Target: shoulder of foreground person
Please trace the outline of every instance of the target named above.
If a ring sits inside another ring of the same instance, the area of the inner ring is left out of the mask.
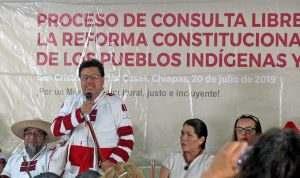
[[[233,141],[235,142],[228,142],[221,147],[218,151],[214,158],[212,163],[208,169],[208,170],[204,172],[201,178],[233,178],[238,172],[238,167],[237,162],[240,157],[247,147],[248,146],[246,142],[239,142]]]

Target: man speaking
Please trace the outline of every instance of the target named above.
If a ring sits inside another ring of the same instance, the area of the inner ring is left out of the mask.
[[[79,74],[82,92],[69,96],[64,102],[51,127],[52,132],[55,136],[72,135],[70,142],[68,161],[65,173],[69,175],[69,177],[73,177],[82,172],[89,170],[101,171],[99,169],[105,171],[116,163],[119,162],[127,162],[132,151],[134,143],[134,138],[133,134],[132,123],[130,119],[127,115],[127,110],[125,105],[119,97],[104,91],[104,68],[101,62],[95,59],[83,61],[79,68]]]

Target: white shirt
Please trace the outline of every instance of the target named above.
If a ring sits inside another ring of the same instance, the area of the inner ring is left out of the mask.
[[[50,153],[48,148],[44,147],[32,158],[30,160],[30,158],[25,149],[24,149],[20,152],[15,154],[9,158],[7,163],[1,174],[1,175],[5,175],[11,178],[29,178],[29,177],[26,171],[25,165],[23,158],[24,156],[24,158],[28,164],[27,163],[27,166],[31,170],[29,171],[32,177],[33,177],[40,174],[40,173],[47,172],[47,166],[49,158]]]
[[[206,171],[212,162],[213,158],[213,156],[208,156],[207,154],[203,153],[195,158],[190,165],[189,165],[187,170],[183,169],[188,165],[184,159],[182,150],[178,152],[171,153],[167,158],[166,158],[162,161],[162,165],[168,169],[169,169],[169,174],[170,172],[169,178],[195,178],[199,177],[204,173],[202,172]]]
[[[114,163],[119,162],[126,162],[131,154],[134,141],[131,119],[127,115],[127,110],[125,105],[121,99],[113,94],[107,93],[103,90],[95,100],[94,111],[97,113],[91,113],[90,115],[91,123],[95,131],[96,136],[99,142],[102,154],[104,158],[109,160]],[[69,156],[70,164],[67,164],[65,174],[69,172],[73,175],[70,177],[74,177],[79,173],[80,169],[79,164],[82,164],[83,158],[82,151],[79,149],[90,149],[92,154],[93,159],[92,165],[89,166],[89,169],[98,170],[98,158],[95,145],[92,137],[84,122],[84,118],[81,117],[80,112],[80,108],[86,97],[81,93],[80,93],[69,96],[65,101],[62,107],[51,126],[51,130],[55,136],[59,136],[69,134],[72,132],[73,138],[70,142],[71,151]],[[112,151],[109,155],[105,156],[102,151],[102,149],[111,149]]]

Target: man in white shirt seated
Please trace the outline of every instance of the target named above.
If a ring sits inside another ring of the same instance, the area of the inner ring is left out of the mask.
[[[18,137],[24,140],[24,144],[25,148],[21,152],[13,154],[9,159],[1,175],[2,178],[30,178],[40,174],[40,173],[48,171],[48,164],[50,152],[47,147],[47,143],[53,142],[58,139],[51,134],[50,127],[51,123],[37,119],[32,120],[26,120],[18,122],[12,125],[11,129],[14,134]]]

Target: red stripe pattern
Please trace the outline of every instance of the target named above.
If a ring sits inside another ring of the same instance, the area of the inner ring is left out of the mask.
[[[53,132],[52,130],[54,136],[60,136],[64,135],[64,134],[60,132],[60,126],[62,125],[63,117],[59,117],[55,118],[54,122],[52,124],[54,123],[54,125]]]
[[[133,135],[133,130],[131,126],[123,126],[118,128],[117,132],[120,138],[119,143],[118,141],[118,146],[113,150],[113,154],[117,155],[117,156],[122,158],[125,162],[127,162],[129,158],[129,153],[120,147],[125,147],[131,150],[133,149],[134,144],[133,140],[128,140],[121,138],[123,137]],[[114,158],[110,157],[109,160],[114,163],[118,163],[117,162]]]
[[[35,161],[22,162],[20,169],[20,172],[22,172],[26,171],[27,168],[30,172],[31,171],[36,169],[37,160],[33,160]]]
[[[60,116],[56,118],[55,117],[53,131],[54,136],[61,136],[65,134],[66,133],[62,133],[60,130],[62,126],[63,125],[66,130],[72,130],[76,128],[72,125],[72,113],[69,114],[65,116]],[[79,108],[75,110],[75,114],[77,122],[80,123],[84,122],[84,120],[81,116],[80,112],[80,108]]]
[[[95,121],[96,120],[97,110],[94,109],[94,111],[93,109],[90,115],[90,119],[91,121]]]
[[[133,148],[134,142],[131,140],[127,140],[121,139],[119,142],[119,146],[126,147],[132,150]]]
[[[115,148],[113,152],[114,154],[119,156],[119,157],[123,158],[124,161],[127,162],[129,158],[129,157],[128,153],[124,150],[120,148],[116,147],[118,148]],[[114,160],[114,159],[111,161],[115,163],[113,160]]]
[[[122,104],[122,111],[124,111],[122,112],[127,111],[126,105],[124,104]]]
[[[71,121],[71,114],[70,114],[66,116],[65,116],[63,120],[63,124],[66,130],[73,130],[74,128]]]
[[[127,115],[127,109],[125,104],[123,102],[121,105],[122,115],[121,119],[121,123],[118,129],[117,128],[117,133],[120,138],[120,139],[116,148],[114,149],[112,154],[109,159],[111,162],[116,163],[120,161],[120,157],[123,161],[127,162],[129,158],[129,156],[132,150],[134,145],[133,136],[133,130],[131,124],[130,118]]]
[[[119,127],[117,131],[117,132],[120,137],[125,136],[132,135],[133,134],[133,130],[131,126],[122,126],[124,127]]]

